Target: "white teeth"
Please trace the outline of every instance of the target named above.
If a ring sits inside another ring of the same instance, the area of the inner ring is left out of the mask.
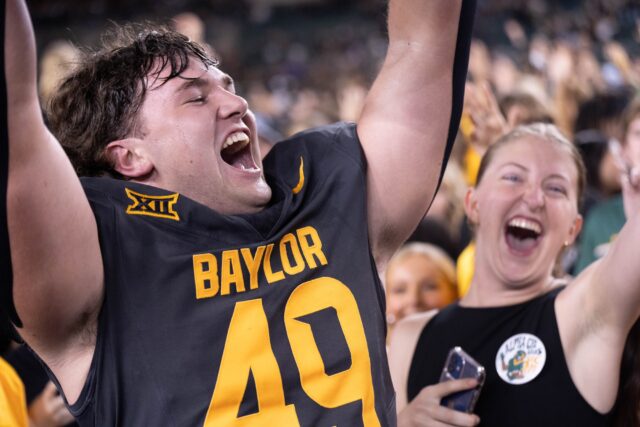
[[[243,132],[236,132],[227,137],[223,144],[222,148],[223,150],[231,146],[236,143],[241,142],[243,146],[249,143],[249,137]]]
[[[240,169],[244,171],[248,171],[255,172],[260,170],[259,168],[251,167],[247,167],[241,164],[240,167]]]
[[[530,230],[538,234],[540,234],[542,230],[539,224],[533,221],[528,220],[523,218],[516,218],[509,221],[508,226],[520,228]]]

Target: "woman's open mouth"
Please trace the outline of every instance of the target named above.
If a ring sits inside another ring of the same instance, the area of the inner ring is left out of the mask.
[[[505,228],[505,236],[508,247],[514,252],[519,255],[529,255],[538,244],[542,235],[542,227],[538,222],[520,217],[510,219]]]

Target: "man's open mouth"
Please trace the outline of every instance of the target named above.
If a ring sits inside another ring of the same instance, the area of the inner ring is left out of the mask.
[[[505,228],[506,241],[509,248],[518,253],[523,254],[528,254],[536,247],[542,234],[542,226],[536,221],[531,220],[519,217],[510,220],[507,224]]]
[[[251,146],[249,136],[243,132],[237,132],[228,136],[223,145],[221,152],[221,156],[223,161],[236,168],[241,170],[254,172],[260,170],[253,159],[251,152]]]

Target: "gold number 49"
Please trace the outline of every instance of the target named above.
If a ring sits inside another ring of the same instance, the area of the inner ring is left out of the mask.
[[[300,284],[292,293],[285,306],[284,319],[288,338],[299,372],[301,385],[306,394],[319,405],[329,408],[335,408],[358,400],[362,400],[362,418],[364,427],[379,427],[380,423],[375,411],[375,399],[369,354],[364,329],[355,298],[347,286],[333,278],[323,277]],[[225,426],[300,426],[294,406],[285,404],[284,389],[279,367],[271,346],[268,323],[261,298],[237,303],[230,323],[216,383],[205,421],[204,427]],[[335,310],[351,356],[351,366],[346,370],[330,375],[326,375],[324,364],[309,324],[296,319],[331,307]],[[254,377],[258,406],[257,413],[237,417],[247,384],[237,378],[248,378],[250,370]]]

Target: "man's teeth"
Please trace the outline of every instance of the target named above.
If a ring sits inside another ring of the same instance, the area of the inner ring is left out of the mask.
[[[241,164],[240,167],[241,170],[246,171],[250,171],[254,172],[255,171],[259,171],[260,169],[256,167],[246,167],[245,165]]]
[[[542,230],[539,224],[533,221],[521,218],[518,218],[510,220],[507,226],[520,228],[532,231],[538,234],[540,234]]]
[[[240,142],[243,148],[246,144],[250,143],[249,142],[249,137],[243,132],[237,132],[227,137],[223,144],[222,149],[225,149],[231,146],[236,143]]]

